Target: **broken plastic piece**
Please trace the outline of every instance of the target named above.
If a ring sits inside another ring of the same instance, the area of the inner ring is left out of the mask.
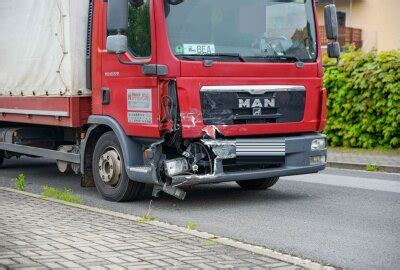
[[[186,196],[186,192],[183,190],[173,186],[164,184],[163,191],[168,194],[175,197],[176,198],[182,200],[184,200]]]
[[[205,139],[201,140],[205,145],[211,148],[214,153],[218,158],[225,159],[231,159],[236,158],[236,141],[232,140],[212,140]]]
[[[162,186],[158,185],[154,185],[152,193],[152,196],[156,198],[159,198],[160,194],[161,193],[163,189]]]

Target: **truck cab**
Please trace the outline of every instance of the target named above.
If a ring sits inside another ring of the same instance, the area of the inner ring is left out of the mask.
[[[88,87],[92,90],[90,114],[85,123],[75,129],[81,135],[74,149],[80,156],[79,171],[88,182],[93,182],[104,198],[117,201],[135,199],[145,183],[153,185],[155,197],[162,191],[181,199],[185,197],[184,186],[235,181],[244,189],[267,189],[276,183],[281,176],[315,173],[325,169],[327,150],[325,135],[321,134],[326,124],[326,92],[322,84],[323,71],[321,42],[319,37],[314,0],[248,0],[91,0],[89,4],[87,60],[86,69]],[[333,40],[328,47],[329,56],[338,58],[337,25],[334,5],[328,5],[326,12],[327,36]]]

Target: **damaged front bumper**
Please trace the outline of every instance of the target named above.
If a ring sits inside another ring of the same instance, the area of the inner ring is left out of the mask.
[[[267,138],[242,139],[232,140],[202,140],[203,143],[211,149],[216,157],[214,163],[213,173],[205,175],[180,175],[172,177],[172,186],[184,186],[235,181],[242,181],[284,176],[316,173],[325,169],[327,152],[326,145],[326,136],[322,134],[308,134],[307,135]],[[278,166],[262,169],[255,169],[247,170],[238,166],[237,170],[226,172],[224,166],[224,160],[239,158],[266,158],[264,157],[279,158],[283,161]]]

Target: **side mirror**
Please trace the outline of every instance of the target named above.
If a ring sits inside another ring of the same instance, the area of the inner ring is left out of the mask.
[[[128,27],[128,0],[108,0],[107,21],[107,28],[108,32],[111,32],[124,33],[127,31]]]
[[[336,7],[334,4],[328,4],[324,9],[325,26],[327,39],[332,40],[332,42],[327,45],[327,53],[329,58],[336,58],[337,60],[335,64],[331,65],[324,65],[325,67],[337,65],[339,61],[340,53],[340,45],[338,41],[337,41],[339,37],[338,30],[338,23]]]
[[[332,4],[328,4],[324,9],[325,26],[326,30],[326,35],[329,40],[335,40],[335,42],[338,38],[338,24],[336,6]]]
[[[113,54],[122,54],[128,51],[128,41],[127,36],[117,34],[119,35],[112,35],[107,37],[106,48],[107,46],[107,52]]]
[[[336,42],[329,43],[327,46],[327,53],[329,58],[339,58],[340,56],[340,47],[339,42],[335,41]]]
[[[107,31],[112,34],[108,36],[106,44],[108,54],[109,53],[116,54],[120,54],[124,53],[128,51],[128,45],[127,36],[122,34],[127,32],[128,26],[128,0],[108,0],[107,21]]]

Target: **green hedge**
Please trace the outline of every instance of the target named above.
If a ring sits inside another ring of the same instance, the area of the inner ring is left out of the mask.
[[[328,117],[326,133],[331,146],[339,146],[363,148],[383,147],[388,148],[400,148],[400,52],[378,52],[363,53],[359,51],[351,51],[343,54],[339,65],[325,69],[324,84],[328,91]]]

